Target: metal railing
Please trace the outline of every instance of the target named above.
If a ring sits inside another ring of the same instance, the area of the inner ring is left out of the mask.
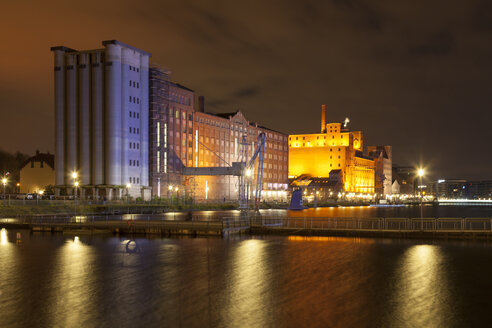
[[[281,218],[277,217],[263,217],[250,219],[252,226],[287,228],[294,229],[331,230],[356,230],[379,231],[383,230],[390,231],[492,231],[492,218],[388,218],[310,218],[306,217],[292,218],[285,217]]]

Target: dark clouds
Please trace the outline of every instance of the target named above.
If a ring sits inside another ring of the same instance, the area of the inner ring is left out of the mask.
[[[3,149],[28,151],[53,149],[53,91],[51,46],[64,45],[77,49],[100,48],[102,40],[117,39],[153,53],[152,62],[172,70],[175,80],[205,95],[207,111],[232,111],[240,108],[248,119],[287,133],[315,132],[319,129],[320,105],[326,103],[329,121],[340,121],[349,115],[352,128],[364,130],[365,144],[390,144],[394,146],[395,161],[404,164],[428,163],[429,171],[440,177],[491,178],[492,155],[488,151],[488,143],[492,138],[491,122],[492,48],[492,7],[488,1],[415,1],[323,0],[221,1],[128,1],[80,2],[52,1],[45,3],[23,1],[4,4],[5,14],[0,26],[4,32],[0,66],[0,105],[2,112],[0,135]]]

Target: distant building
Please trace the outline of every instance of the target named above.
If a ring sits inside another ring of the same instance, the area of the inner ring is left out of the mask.
[[[476,181],[469,181],[467,182],[467,186],[469,194],[470,199],[492,199],[492,180],[478,180]]]
[[[441,180],[434,181],[427,184],[427,189],[429,193],[435,196],[439,199],[469,199],[469,193],[468,184],[466,180],[460,179],[439,179]]]
[[[76,171],[81,190],[81,196],[99,198],[104,197],[108,199],[119,198],[126,194],[126,185],[130,184],[130,196],[150,197],[149,181],[148,149],[149,105],[148,70],[150,53],[115,40],[102,41],[103,49],[78,51],[62,46],[50,48],[54,54],[55,100],[55,169],[56,193],[72,193],[74,184],[72,173]]]
[[[392,146],[368,146],[368,155],[375,159],[375,192],[380,194],[387,195],[392,194],[392,185],[393,187],[392,178]]]
[[[395,193],[395,190],[399,190],[398,194],[404,194],[413,195],[416,193],[416,189],[414,187],[414,182],[416,178],[416,169],[413,167],[393,165],[392,170],[392,185],[393,193]],[[395,181],[397,182],[395,185]]]
[[[347,125],[348,121],[341,123],[325,123],[326,111],[324,104],[322,107],[322,114],[321,131],[317,134],[302,134],[289,136],[289,176],[294,179],[301,176],[306,175],[319,178],[328,178],[332,170],[340,170],[340,174],[344,191],[346,192],[365,193],[375,193],[375,160],[371,157],[363,154],[363,139],[361,131],[350,131]],[[382,174],[384,174],[384,163],[382,162]]]
[[[236,176],[201,176],[183,175],[183,168],[188,167],[226,167],[237,161],[246,161],[250,159],[257,144],[258,133],[265,132],[266,140],[262,198],[266,200],[286,200],[288,155],[287,135],[249,122],[239,110],[233,113],[215,114],[205,112],[203,98],[200,98],[197,112],[194,108],[195,95],[193,90],[169,81],[169,72],[159,68],[152,68],[150,76],[151,149],[150,156],[152,189],[153,195],[157,197],[180,196],[185,195],[198,201],[211,200],[209,201],[238,200],[238,184]],[[250,193],[255,192],[250,188]]]
[[[21,165],[20,172],[20,193],[37,193],[43,190],[46,186],[55,184],[54,155],[49,153],[41,153],[37,150],[35,155],[29,158]]]

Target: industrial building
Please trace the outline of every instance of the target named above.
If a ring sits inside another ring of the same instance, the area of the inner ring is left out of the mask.
[[[55,193],[73,194],[73,188],[79,186],[81,196],[95,199],[108,198],[106,199],[120,198],[127,193],[135,197],[150,198],[149,180],[148,149],[149,105],[148,70],[150,53],[115,40],[103,41],[101,49],[79,51],[62,46],[50,48],[54,55],[55,107]]]
[[[160,68],[152,67],[150,73],[151,151],[150,171],[153,195],[157,197],[189,197],[196,201],[237,201],[239,189],[238,177],[230,175],[195,175],[184,168],[221,168],[231,167],[234,162],[247,162],[253,154],[259,134],[263,132],[266,137],[262,197],[267,200],[286,201],[287,191],[288,154],[287,135],[258,125],[248,121],[240,111],[229,113],[217,114],[205,112],[204,98],[200,97],[195,111],[195,95],[193,90],[170,81],[169,72]],[[253,172],[247,193],[252,194],[256,181]]]
[[[314,134],[303,134],[289,135],[289,177],[294,185],[309,187],[309,183],[302,183],[312,178],[325,178],[327,188],[339,185],[340,189],[335,188],[329,192],[342,193],[374,194],[377,179],[381,193],[390,193],[391,187],[391,164],[392,154],[390,146],[371,147],[371,156],[365,155],[363,151],[363,136],[362,131],[350,131],[348,126],[349,120],[347,119],[342,123],[326,123],[326,107],[322,104],[321,127],[320,133]],[[316,183],[318,191],[323,187]]]
[[[78,193],[82,198],[101,199],[120,199],[126,195],[148,199],[152,197],[185,197],[200,201],[237,200],[240,192],[238,175],[194,175],[184,169],[204,167],[213,168],[230,167],[236,162],[246,163],[251,157],[256,147],[255,143],[263,132],[265,137],[265,153],[262,157],[263,175],[261,180],[264,199],[286,201],[288,156],[287,135],[248,121],[241,112],[222,114],[205,113],[204,100],[200,97],[200,104],[196,107],[194,91],[169,79],[169,71],[156,66],[149,70],[149,53],[115,40],[102,41],[103,49],[79,51],[62,46],[50,48],[54,54],[55,100],[55,191],[58,195]],[[253,194],[256,181],[253,174],[246,182],[248,194]]]

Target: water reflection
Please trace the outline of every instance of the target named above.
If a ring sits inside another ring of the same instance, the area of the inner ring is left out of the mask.
[[[0,234],[0,245],[7,245],[8,243],[8,239],[7,230],[4,228],[2,228]]]
[[[433,245],[416,245],[411,247],[404,253],[394,280],[396,285],[393,292],[392,301],[394,307],[394,311],[390,313],[388,325],[402,327],[448,327],[453,326],[453,320],[454,313],[452,309],[452,299],[450,295],[450,288],[448,280],[446,263],[449,262],[442,251],[441,247]]]
[[[230,298],[228,303],[223,310],[223,315],[224,323],[235,323],[238,325],[264,327],[268,326],[266,321],[269,309],[268,298],[272,287],[268,285],[270,273],[268,264],[266,260],[266,241],[252,239],[241,242],[235,251],[232,264],[233,265],[230,284]]]
[[[56,307],[52,309],[52,322],[51,326],[79,327],[95,324],[88,321],[92,318],[91,314],[95,311],[94,306],[94,302],[91,298],[94,288],[94,276],[92,273],[92,267],[94,260],[94,255],[90,247],[82,242],[76,235],[73,239],[66,240],[65,244],[57,250],[56,279],[52,281],[55,285],[53,287]]]

